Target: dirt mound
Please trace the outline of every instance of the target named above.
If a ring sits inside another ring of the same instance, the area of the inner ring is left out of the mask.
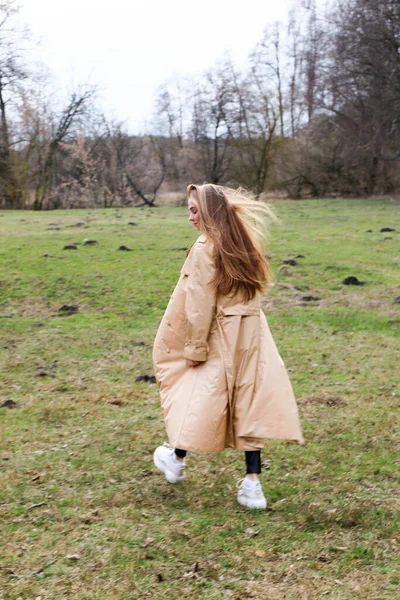
[[[336,407],[348,405],[348,401],[341,395],[327,392],[316,392],[298,399],[299,404],[304,405],[322,405],[330,407]]]

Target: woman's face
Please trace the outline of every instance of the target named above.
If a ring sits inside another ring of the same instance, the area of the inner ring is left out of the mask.
[[[188,199],[189,219],[189,220],[195,227],[199,232],[200,229],[200,214],[198,208],[197,202],[196,201],[193,197],[193,195],[190,195]]]

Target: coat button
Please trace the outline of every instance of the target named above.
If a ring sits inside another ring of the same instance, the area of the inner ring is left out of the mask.
[[[170,349],[166,344],[164,340],[161,340],[163,349],[169,354],[170,353]]]

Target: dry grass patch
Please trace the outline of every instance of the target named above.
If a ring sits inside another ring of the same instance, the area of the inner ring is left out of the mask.
[[[317,392],[304,397],[298,398],[298,402],[301,406],[314,405],[333,407],[339,407],[348,405],[349,401],[348,399],[341,395],[328,392],[320,391],[322,392]]]

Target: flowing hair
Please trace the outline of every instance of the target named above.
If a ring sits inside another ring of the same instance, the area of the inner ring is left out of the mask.
[[[271,275],[267,259],[264,252],[264,244],[266,237],[266,218],[274,218],[273,212],[267,205],[260,201],[256,201],[249,193],[241,189],[235,190],[212,184],[196,185],[192,184],[187,187],[187,195],[192,197],[197,203],[200,219],[200,228],[213,243],[213,255],[216,271],[211,283],[221,295],[229,296],[241,293],[246,301],[251,300],[257,292],[263,292],[271,282]]]

